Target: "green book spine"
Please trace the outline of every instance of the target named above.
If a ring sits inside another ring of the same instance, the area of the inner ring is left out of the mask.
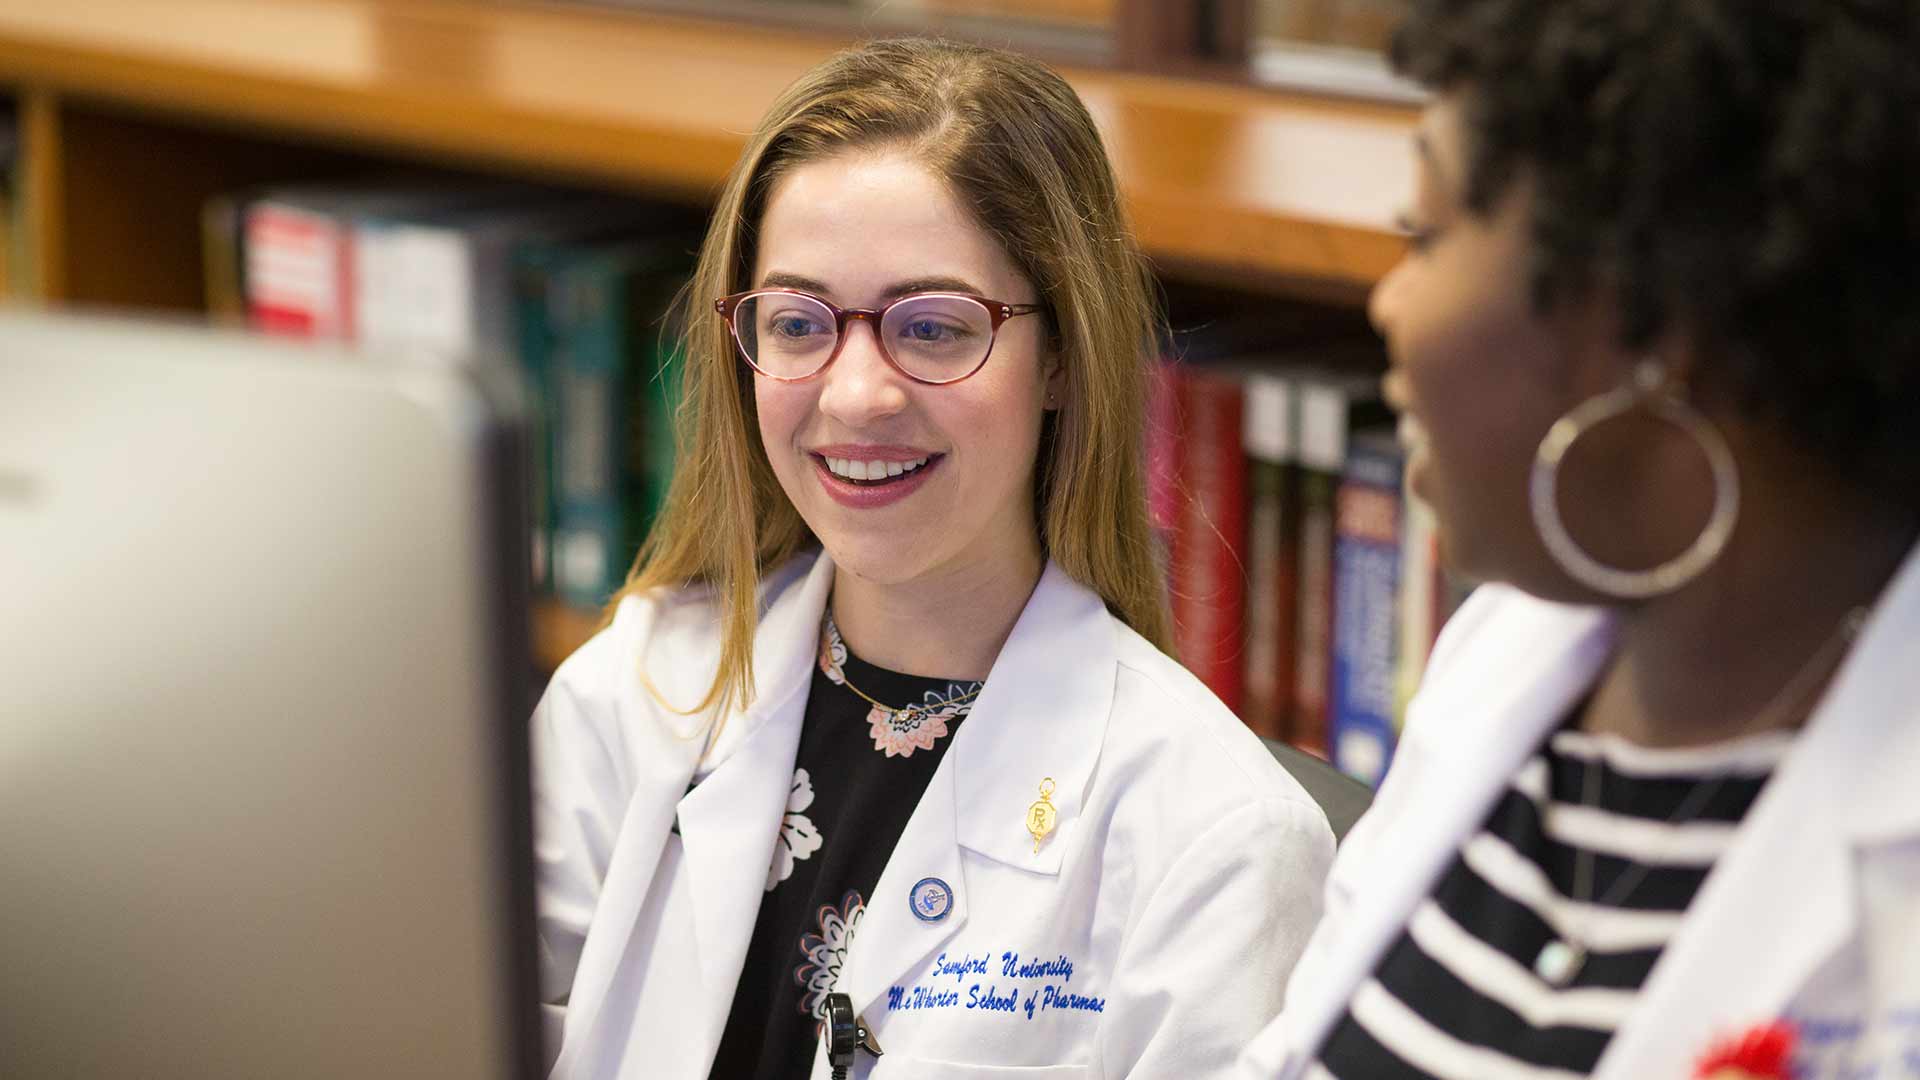
[[[675,248],[662,244],[633,244],[573,251],[559,258],[549,282],[547,317],[553,329],[547,369],[553,421],[553,519],[552,574],[557,594],[571,603],[594,607],[603,604],[623,583],[647,529],[658,512],[672,468],[671,414],[679,399],[678,365],[670,349],[659,347],[661,318],[684,272]]]

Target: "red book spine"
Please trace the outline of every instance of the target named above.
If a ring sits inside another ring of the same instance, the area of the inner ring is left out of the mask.
[[[1243,719],[1260,736],[1283,741],[1291,738],[1295,678],[1299,547],[1297,494],[1293,468],[1276,462],[1249,458],[1249,488],[1247,556],[1246,643]]]
[[[1242,705],[1244,678],[1242,639],[1244,622],[1247,474],[1242,442],[1242,388],[1239,379],[1185,369],[1179,374],[1179,397],[1184,434],[1179,473],[1187,489],[1173,533],[1171,576],[1176,648],[1183,662],[1227,705],[1238,712]]]
[[[1301,474],[1298,591],[1297,654],[1293,724],[1290,736],[1295,746],[1330,760],[1328,737],[1334,610],[1334,582],[1335,492],[1337,477],[1309,469]]]
[[[266,202],[249,209],[244,234],[247,318],[250,325],[263,332],[298,337],[339,337],[348,326],[344,304],[350,293],[344,231],[329,216],[309,210]]]

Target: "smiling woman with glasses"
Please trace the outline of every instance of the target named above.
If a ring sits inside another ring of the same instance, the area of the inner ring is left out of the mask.
[[[743,1080],[803,1076],[1074,1078],[1219,1075],[1279,1001],[1279,991],[1313,921],[1333,842],[1324,816],[1240,722],[1164,652],[1169,622],[1143,495],[1144,392],[1157,338],[1151,290],[1096,128],[1072,89],[1041,65],[1005,52],[931,41],[889,41],[842,53],[774,102],[723,191],[684,305],[688,343],[678,469],[665,511],[600,633],[561,668],[534,718],[542,960],[557,1076]]]

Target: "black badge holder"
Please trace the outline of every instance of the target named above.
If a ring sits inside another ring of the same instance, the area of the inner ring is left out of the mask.
[[[850,1068],[858,1052],[863,1050],[878,1058],[883,1052],[864,1020],[855,1015],[849,995],[837,992],[828,994],[825,1001],[826,1014],[825,1027],[829,1063],[834,1080],[846,1080]]]

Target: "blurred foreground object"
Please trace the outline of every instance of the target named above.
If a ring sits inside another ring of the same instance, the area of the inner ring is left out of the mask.
[[[0,1075],[26,1077],[347,1076],[504,1077],[530,1075],[540,1056],[533,999],[525,717],[526,604],[521,429],[513,394],[488,389],[482,369],[442,363],[376,363],[332,346],[310,347],[174,326],[4,314],[0,325],[0,585],[10,614],[0,653],[0,888],[8,961],[0,970]]]

